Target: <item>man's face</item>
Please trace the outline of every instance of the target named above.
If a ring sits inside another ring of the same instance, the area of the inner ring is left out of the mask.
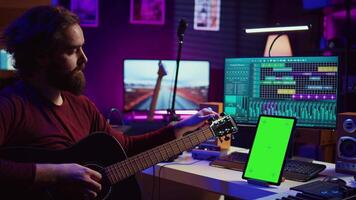
[[[82,93],[85,87],[85,79],[84,75],[82,71],[84,68],[88,60],[83,51],[84,38],[82,30],[78,24],[70,26],[64,30],[63,34],[64,38],[64,42],[60,44],[58,48],[51,54],[50,59],[50,63],[46,71],[47,76],[49,84],[57,89],[71,92],[74,94],[78,95]]]

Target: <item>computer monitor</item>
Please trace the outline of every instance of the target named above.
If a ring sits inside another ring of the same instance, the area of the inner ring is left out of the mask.
[[[227,114],[232,115],[239,124],[246,125],[255,125],[260,114],[274,115],[294,117],[298,119],[297,126],[301,127],[324,128],[336,128],[337,109],[338,75],[338,57],[262,57],[260,58],[229,58],[225,59],[224,81],[224,110]]]
[[[124,59],[124,97],[125,95],[124,108],[125,111],[149,111],[153,92],[158,78],[159,62],[160,60],[136,59]],[[199,108],[199,103],[208,101],[209,79],[209,75],[210,65],[209,61],[187,60],[180,61],[177,86],[177,92],[175,106],[175,110],[195,110]],[[168,74],[162,77],[160,89],[155,110],[166,110],[170,108],[172,103],[174,82],[176,67],[176,60],[161,60],[161,62]]]

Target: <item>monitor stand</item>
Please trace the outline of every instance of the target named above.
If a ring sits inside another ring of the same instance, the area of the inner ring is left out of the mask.
[[[266,187],[270,187],[270,185],[266,182],[258,180],[250,179],[247,180],[248,184],[258,185],[259,186]]]

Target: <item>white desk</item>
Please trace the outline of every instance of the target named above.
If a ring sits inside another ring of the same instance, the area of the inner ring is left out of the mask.
[[[279,186],[275,186],[265,187],[248,184],[242,177],[242,172],[214,167],[209,166],[209,161],[199,161],[192,159],[190,153],[183,153],[174,163],[162,163],[158,164],[154,167],[155,171],[155,176],[159,177],[163,180],[167,180],[201,189],[207,191],[239,199],[274,199],[278,197],[285,196],[288,194],[295,194],[295,192],[288,189],[305,183],[287,180],[286,180]],[[334,169],[335,165],[330,163],[323,163],[328,167],[322,172],[320,177],[311,181],[320,180],[327,176],[336,176],[345,180],[349,186],[356,187],[356,184],[352,176],[343,174],[335,173]],[[153,171],[153,167],[152,167],[143,171],[144,175],[152,176]],[[229,151],[244,151],[237,148],[233,148]],[[172,190],[179,194],[179,189]]]

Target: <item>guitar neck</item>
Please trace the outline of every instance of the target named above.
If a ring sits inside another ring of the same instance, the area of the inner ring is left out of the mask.
[[[151,104],[150,103],[150,108],[148,116],[148,120],[153,120],[155,108],[156,108],[158,96],[160,89],[161,83],[163,76],[159,76],[157,79],[156,83],[152,97]]]
[[[119,182],[129,177],[142,170],[154,165],[182,152],[195,146],[205,141],[213,136],[213,134],[209,126],[206,126],[201,129],[194,132],[182,138],[174,140],[152,149],[136,155],[125,160],[121,162],[106,167],[104,172],[106,175],[110,184],[114,184]]]

